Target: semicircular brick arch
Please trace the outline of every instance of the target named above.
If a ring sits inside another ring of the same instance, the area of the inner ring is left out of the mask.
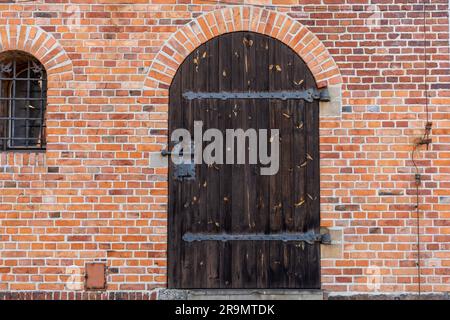
[[[170,84],[178,68],[187,56],[199,46],[210,39],[225,33],[240,31],[252,31],[270,36],[281,41],[293,49],[307,64],[313,75],[319,88],[340,85],[342,81],[339,69],[326,48],[318,38],[303,25],[284,14],[269,10],[255,7],[236,6],[232,8],[227,8],[210,12],[200,16],[174,33],[158,53],[151,66],[147,77],[144,83],[145,96],[167,96]]]
[[[8,25],[0,27],[0,53],[9,50],[18,50],[26,52],[34,56],[43,64],[46,69],[49,89],[54,85],[56,86],[58,82],[65,81],[73,79],[73,66],[71,61],[66,52],[54,37],[40,28],[35,26],[27,25]]]

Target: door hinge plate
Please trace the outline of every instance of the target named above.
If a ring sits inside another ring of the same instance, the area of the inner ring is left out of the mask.
[[[173,174],[174,178],[178,179],[179,180],[190,180],[195,179],[195,174],[196,172],[195,167],[195,163],[191,162],[193,163],[183,163],[175,165],[173,166],[174,170]]]

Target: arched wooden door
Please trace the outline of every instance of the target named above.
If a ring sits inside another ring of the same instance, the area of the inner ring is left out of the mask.
[[[316,83],[306,64],[294,51],[279,41],[267,36],[250,32],[235,32],[216,37],[196,49],[181,65],[170,87],[169,137],[175,129],[184,128],[194,134],[194,121],[203,121],[203,129],[216,128],[223,132],[227,129],[279,129],[280,149],[279,172],[274,175],[260,175],[260,164],[218,165],[196,164],[194,172],[180,174],[176,165],[169,161],[168,279],[170,288],[320,288],[320,243],[310,239],[319,233],[319,103],[317,97],[305,100],[302,96],[307,89],[316,89]],[[302,236],[309,237],[309,241],[298,241]]]

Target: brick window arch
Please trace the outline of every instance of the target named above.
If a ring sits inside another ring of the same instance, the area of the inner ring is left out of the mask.
[[[1,146],[2,150],[28,150],[45,149],[45,114],[47,102],[47,74],[45,68],[37,58],[25,52],[16,50],[12,50],[0,53],[0,132]]]
[[[64,48],[60,44],[58,40],[51,34],[37,26],[29,25],[20,25],[8,24],[0,26],[0,57],[6,58],[11,52],[16,52],[33,57],[34,61],[45,68],[47,94],[46,99],[47,103],[45,117],[48,121],[47,125],[41,135],[39,145],[34,145],[30,146],[30,140],[28,147],[24,146],[8,147],[4,139],[0,140],[0,151],[10,150],[14,153],[17,150],[25,150],[30,152],[33,150],[50,150],[54,147],[50,144],[59,138],[51,135],[52,126],[52,120],[57,110],[66,103],[69,98],[68,94],[72,85],[75,75],[72,62]],[[0,127],[0,138],[4,137],[3,132]],[[42,158],[46,156],[46,153],[42,152]],[[23,154],[22,151],[17,154]]]

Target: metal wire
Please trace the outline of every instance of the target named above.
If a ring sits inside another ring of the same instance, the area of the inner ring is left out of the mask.
[[[423,33],[424,63],[423,71],[424,73],[424,82],[425,104],[426,122],[423,136],[418,141],[414,143],[413,149],[411,153],[411,160],[414,166],[415,170],[416,201],[415,211],[416,213],[416,232],[417,236],[416,240],[417,252],[417,265],[418,287],[418,299],[421,299],[422,289],[421,255],[421,234],[420,227],[421,229],[420,204],[420,194],[421,178],[420,169],[415,159],[415,155],[421,145],[426,145],[427,151],[431,141],[429,138],[431,131],[431,124],[429,116],[429,100],[428,67],[428,55],[427,32],[427,23],[426,0],[423,0]]]

